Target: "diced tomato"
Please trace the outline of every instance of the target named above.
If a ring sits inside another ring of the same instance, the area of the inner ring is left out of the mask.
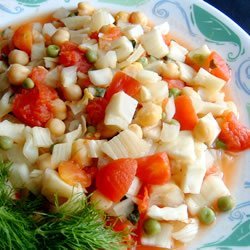
[[[95,166],[88,166],[84,168],[85,173],[92,179],[90,180],[94,180],[98,171],[97,167]]]
[[[160,184],[158,185],[163,184],[170,180],[171,176],[171,172],[169,160],[166,152],[162,153],[158,153],[153,155],[140,158],[137,159],[138,169],[137,167],[137,172],[136,174],[141,181],[147,184],[156,184],[154,185]]]
[[[79,86],[82,88],[86,88],[90,86],[92,84],[89,78],[90,77],[87,77],[83,79],[79,79],[78,82]]]
[[[128,190],[131,185],[136,173],[137,165],[137,164],[136,160],[132,159],[119,159],[111,162],[99,169],[99,170],[96,177],[96,186],[99,191],[108,198],[113,201],[116,202],[120,201],[125,194],[126,194]]]
[[[219,170],[218,166],[214,165],[212,165],[212,166],[208,168],[205,174],[205,178],[206,177],[210,175],[218,175],[219,174]]]
[[[135,79],[129,76],[123,72],[119,71],[114,76],[112,81],[105,94],[105,99],[109,101],[114,94],[120,91],[124,91],[127,94],[133,97],[134,97],[139,93],[141,86],[141,84]]]
[[[48,120],[52,118],[53,114],[51,110],[50,102],[58,97],[56,91],[52,88],[44,84],[43,85],[45,73],[46,74],[46,70],[41,67],[37,67],[32,70],[30,75],[36,86],[32,89],[22,89],[20,93],[16,94],[13,101],[13,112],[16,117],[21,121],[27,125],[32,126],[45,126]]]
[[[61,47],[59,58],[59,63],[67,67],[76,65],[79,68],[77,69],[83,73],[87,73],[89,69],[90,69],[92,65],[89,63],[85,57],[85,54],[81,51],[78,48],[77,44],[70,42],[65,42]]]
[[[63,161],[65,162],[61,162],[58,167],[58,171],[60,178],[70,185],[74,186],[80,183],[82,186],[83,187],[89,187],[91,184],[91,177],[86,173],[84,169],[83,169],[76,163],[72,161]]]
[[[168,84],[169,89],[174,88],[183,89],[185,87],[185,83],[181,80],[175,79],[163,79],[165,80],[169,83]]]
[[[149,194],[148,187],[144,185],[141,189],[138,195],[137,196],[137,200],[138,210],[140,214],[145,213],[147,211],[149,204]]]
[[[231,78],[231,74],[230,69],[226,62],[225,61],[217,52],[213,51],[209,56],[205,64],[205,68],[208,69],[209,69],[210,73],[217,77],[218,77],[226,81],[227,81]]]
[[[164,40],[165,44],[169,46],[171,42],[171,37],[168,35],[162,35],[162,36]]]
[[[33,43],[32,28],[32,24],[27,24],[20,26],[15,32],[12,38],[13,43],[15,47],[19,49],[24,51],[29,54],[31,53],[32,43]]]
[[[48,71],[48,70],[41,66],[40,66],[33,68],[33,69],[30,75],[29,76],[34,82],[35,84],[39,83],[44,84],[46,84],[46,78]]]
[[[121,219],[116,217],[116,218],[113,219],[113,223],[112,221],[111,224],[112,226],[114,231],[119,232],[124,232],[126,230],[128,232],[130,232],[134,226],[133,225],[129,220],[125,219],[121,220]]]
[[[175,112],[174,119],[175,119],[180,122],[181,130],[193,130],[198,121],[198,117],[196,113],[191,100],[190,97],[183,95],[175,97],[175,101],[176,113]]]
[[[0,60],[6,60],[6,57],[4,56],[8,56],[11,50],[9,46],[9,44],[7,44],[1,48]]]
[[[115,26],[114,27],[110,26],[103,34],[102,39],[109,41],[113,41],[121,37],[121,29],[119,27]]]
[[[96,98],[90,101],[89,102],[86,108],[86,112],[88,115],[89,122],[93,125],[96,125],[104,120],[105,115],[105,111],[108,103],[106,99],[102,98]]]
[[[94,39],[98,41],[99,39],[99,35],[98,37],[99,33],[98,32],[94,32],[92,33],[88,36],[92,39]]]
[[[250,129],[249,129],[240,123],[233,112],[229,112],[224,118],[224,120],[221,125],[221,131],[219,135],[219,139],[223,141],[226,145],[228,150],[233,151],[240,151],[245,150],[250,148]]]

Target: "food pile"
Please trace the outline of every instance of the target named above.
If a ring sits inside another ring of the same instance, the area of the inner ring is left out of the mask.
[[[139,246],[170,248],[192,241],[198,233],[201,224],[209,225],[215,222],[216,216],[233,208],[234,201],[223,179],[223,169],[235,160],[234,153],[250,148],[250,130],[240,123],[236,104],[226,99],[224,90],[229,85],[231,70],[218,52],[209,49],[206,44],[190,51],[172,38],[168,22],[153,26],[142,12],[129,13],[122,11],[114,14],[102,9],[95,9],[87,3],[79,3],[77,9],[72,11],[62,8],[55,11],[47,21],[28,23],[16,28],[9,27],[3,30],[0,39],[0,191],[0,238],[4,249],[118,249]]]

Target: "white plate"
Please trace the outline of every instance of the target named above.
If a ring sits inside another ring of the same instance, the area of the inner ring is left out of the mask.
[[[170,23],[171,33],[180,40],[190,47],[196,47],[201,45],[207,43],[209,47],[217,51],[225,58],[232,69],[232,77],[231,86],[233,98],[240,110],[240,120],[250,128],[250,37],[238,26],[231,20],[223,14],[208,4],[200,0],[95,0],[90,3],[97,7],[104,7],[110,10],[126,10],[130,11],[139,10],[145,12],[153,22],[160,23],[166,20]],[[250,151],[242,153],[231,188],[233,195],[237,201],[237,206],[230,214],[219,215],[216,225],[208,229],[188,246],[188,249],[250,249]],[[78,0],[70,0],[0,0],[0,28],[13,24],[18,24],[19,22],[32,17],[38,16],[63,6],[70,8],[76,7]]]

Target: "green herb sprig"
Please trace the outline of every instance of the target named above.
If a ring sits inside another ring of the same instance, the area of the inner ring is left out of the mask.
[[[74,250],[105,249],[117,250],[121,249],[123,238],[125,233],[114,232],[111,227],[105,225],[105,213],[96,209],[95,205],[90,204],[86,198],[80,198],[83,196],[78,196],[61,205],[56,202],[54,211],[50,212],[41,210],[44,200],[39,197],[30,196],[26,199],[16,200],[12,199],[13,191],[8,184],[8,176],[11,163],[7,162],[0,162],[0,229],[1,249],[6,250],[49,249],[66,250],[70,249]]]

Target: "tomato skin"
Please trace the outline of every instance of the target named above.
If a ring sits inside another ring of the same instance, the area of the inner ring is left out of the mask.
[[[221,126],[221,131],[219,135],[219,139],[223,141],[227,146],[227,149],[231,151],[240,151],[245,150],[250,148],[250,129],[249,129],[240,123],[233,112],[229,112],[224,118],[224,120]]]
[[[224,80],[227,81],[231,78],[231,74],[230,69],[225,61],[217,52],[213,51],[208,58],[205,65],[205,69],[209,70],[211,74]],[[212,67],[211,68],[211,63],[214,66]]]
[[[20,26],[15,32],[12,39],[14,46],[19,49],[24,51],[30,55],[31,54],[31,50],[33,41],[32,30],[32,25],[30,24],[27,24]]]
[[[182,89],[185,87],[185,83],[181,80],[175,79],[163,79],[165,80],[169,83],[168,84],[169,89],[173,88],[177,88],[181,90]]]
[[[156,185],[159,184],[163,184],[170,180],[171,176],[171,172],[169,160],[166,152],[162,153],[158,153],[153,155],[140,158],[137,159],[137,162],[138,166],[136,175],[143,183]]]
[[[50,106],[50,101],[55,99],[58,97],[56,91],[52,88],[44,84],[44,82],[47,72],[46,68],[40,67],[34,67],[30,75],[36,86],[32,89],[22,89],[20,93],[16,94],[13,101],[13,112],[16,117],[21,121],[27,125],[32,126],[39,126],[44,127],[48,120],[53,117]]]
[[[33,68],[33,69],[29,76],[34,82],[36,84],[40,84],[38,83],[45,84],[46,84],[46,75],[47,77],[48,70],[41,66],[40,66]]]
[[[89,122],[93,125],[96,125],[104,120],[105,115],[105,111],[108,103],[106,99],[102,98],[96,98],[90,101],[89,102],[86,108],[86,112],[88,115]]]
[[[180,122],[181,130],[193,130],[198,121],[198,117],[195,111],[191,100],[190,97],[182,95],[176,97],[175,100],[176,114],[175,112],[174,119],[175,119]]]
[[[147,185],[143,185],[145,186],[142,186],[140,190],[138,195],[137,196],[137,200],[138,210],[140,214],[146,213],[147,210],[149,205],[149,187]]]
[[[61,47],[60,53],[59,56],[59,63],[67,67],[76,65],[77,66],[79,71],[83,73],[87,73],[89,69],[90,69],[92,65],[89,63],[85,57],[85,56],[84,52],[80,51],[78,48],[77,44],[76,44],[72,42],[65,42]]]
[[[99,170],[96,177],[96,186],[99,191],[108,198],[114,202],[119,202],[122,198],[127,192],[135,176],[137,167],[137,163],[136,160],[132,159],[119,159],[111,162],[104,166],[100,169]]]
[[[91,184],[91,177],[86,173],[84,169],[80,168],[80,166],[76,163],[72,161],[63,161],[65,162],[61,162],[58,167],[58,171],[60,178],[64,180],[68,184],[73,186],[78,184],[79,182],[82,186],[83,187],[89,187]]]
[[[105,94],[105,99],[109,101],[114,94],[120,91],[124,91],[127,94],[133,97],[134,97],[139,93],[141,86],[141,84],[135,79],[129,76],[123,72],[119,71],[114,76],[112,81]]]
[[[97,32],[93,32],[88,36],[92,39],[94,39],[98,41],[99,39],[99,33]]]

